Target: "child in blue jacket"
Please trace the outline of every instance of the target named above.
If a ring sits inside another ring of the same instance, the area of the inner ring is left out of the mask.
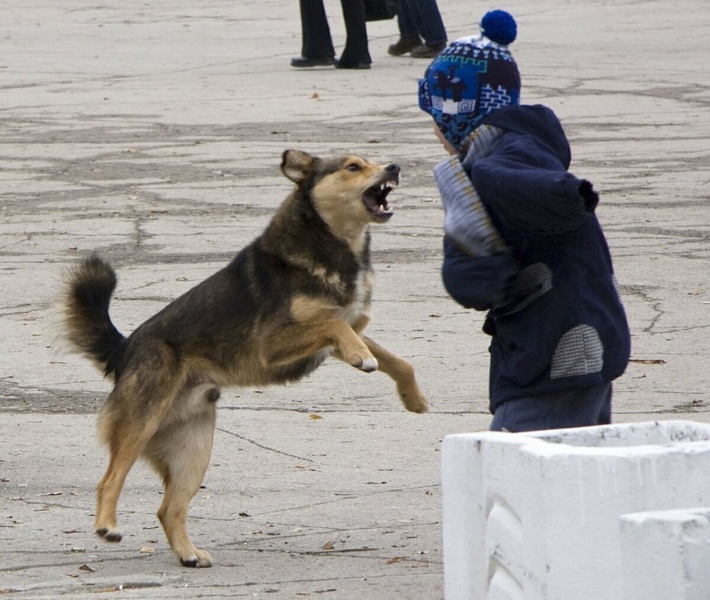
[[[492,430],[525,431],[606,424],[611,420],[612,381],[624,372],[630,355],[630,335],[604,234],[594,212],[599,199],[591,184],[568,173],[571,151],[560,122],[548,107],[519,105],[520,75],[507,46],[516,38],[517,26],[511,14],[497,10],[483,16],[481,36],[454,41],[431,63],[420,83],[419,106],[433,117],[435,133],[452,156],[438,164],[433,171],[445,208],[443,282],[451,297],[465,307],[487,312],[483,330],[491,336],[489,389]]]

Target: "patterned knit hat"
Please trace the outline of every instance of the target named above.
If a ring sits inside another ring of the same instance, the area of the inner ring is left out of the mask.
[[[459,39],[451,43],[429,66],[419,84],[419,107],[432,116],[447,140],[459,151],[463,142],[480,123],[485,115],[503,106],[519,103],[521,84],[518,68],[507,46],[515,40],[517,33],[516,22],[510,14],[501,10],[487,12],[481,22],[481,35]]]

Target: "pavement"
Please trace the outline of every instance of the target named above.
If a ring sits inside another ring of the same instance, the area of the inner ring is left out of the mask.
[[[296,2],[169,2],[68,0],[33,3],[4,0],[0,40],[0,596],[11,598],[336,598],[340,600],[442,599],[443,591],[439,466],[441,441],[446,434],[487,429],[487,340],[480,331],[483,315],[461,309],[446,296],[439,279],[442,212],[430,169],[443,155],[427,117],[416,106],[416,84],[426,65],[421,59],[388,57],[386,48],[398,37],[394,20],[369,24],[373,66],[370,71],[294,70],[288,63],[300,50],[300,24]],[[212,464],[191,508],[189,528],[195,542],[212,553],[216,566],[198,571],[181,567],[168,549],[155,515],[161,492],[157,477],[142,463],[131,472],[119,506],[125,537],[121,544],[106,544],[93,535],[94,488],[107,463],[95,437],[95,414],[110,387],[86,360],[64,352],[56,341],[56,308],[62,272],[80,257],[96,249],[115,264],[121,277],[112,309],[113,319],[126,334],[174,297],[215,271],[260,231],[291,185],[278,171],[282,150],[293,147],[321,154],[353,152],[402,165],[403,183],[393,195],[396,216],[372,235],[377,279],[373,337],[412,362],[432,408],[427,415],[406,414],[386,376],[360,373],[332,360],[300,384],[274,388],[227,390],[221,398]],[[707,362],[710,355],[710,132],[707,48],[710,14],[706,0],[592,0],[576,2],[510,0],[504,7],[517,15],[520,34],[512,47],[523,75],[523,102],[549,104],[559,114],[573,146],[573,172],[593,181],[603,196],[597,213],[607,233],[633,334],[633,361],[614,389],[616,422],[681,419],[710,423]],[[487,6],[458,0],[438,0],[451,39],[471,33]],[[338,2],[326,1],[335,45],[342,49],[344,30]]]

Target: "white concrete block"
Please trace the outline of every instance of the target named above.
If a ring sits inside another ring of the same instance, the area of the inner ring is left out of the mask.
[[[623,600],[619,516],[633,512],[710,505],[710,426],[681,420],[519,434],[490,432],[446,436],[443,447],[442,468],[445,594],[447,600]]]
[[[632,513],[621,517],[621,540],[623,587],[624,600],[706,600],[710,597],[710,508]]]

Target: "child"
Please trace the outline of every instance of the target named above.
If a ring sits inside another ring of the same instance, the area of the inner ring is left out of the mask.
[[[447,292],[464,307],[488,311],[482,331],[491,336],[489,394],[493,420],[490,429],[516,432],[611,423],[611,382],[625,371],[630,351],[630,333],[616,283],[607,243],[594,212],[599,199],[590,182],[578,179],[567,171],[571,158],[569,145],[557,116],[545,106],[519,106],[520,80],[517,66],[507,47],[516,38],[517,26],[511,14],[498,10],[487,13],[481,23],[482,36],[454,41],[431,63],[419,85],[419,107],[433,117],[435,133],[452,156],[435,166],[434,173],[445,210],[443,280]]]

